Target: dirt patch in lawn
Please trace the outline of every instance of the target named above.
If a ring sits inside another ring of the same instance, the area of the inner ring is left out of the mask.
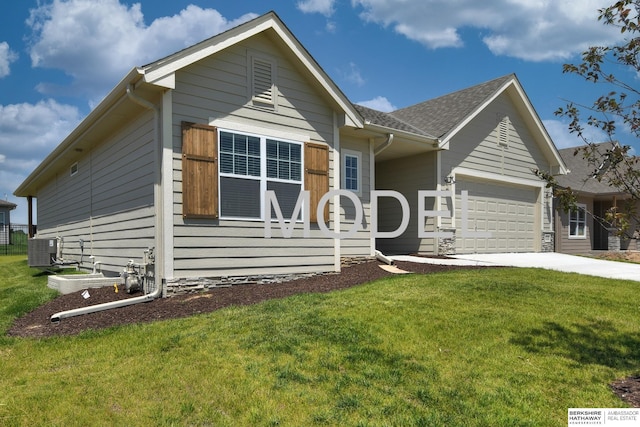
[[[340,273],[319,275],[287,282],[262,285],[254,284],[240,285],[160,299],[145,303],[64,319],[58,324],[52,324],[50,318],[52,314],[71,309],[139,296],[140,294],[115,293],[113,287],[107,287],[89,290],[90,296],[87,300],[82,297],[82,291],[57,297],[15,321],[9,330],[7,335],[34,338],[62,335],[73,335],[89,329],[96,330],[120,325],[188,317],[196,314],[212,312],[223,307],[255,304],[267,300],[305,293],[322,293],[349,288],[394,274],[379,267],[380,263],[373,261],[343,268]],[[640,407],[640,376],[617,380],[609,386],[623,401],[634,407]],[[483,267],[453,266],[421,263],[397,262],[396,267],[413,273],[426,274],[455,270],[500,267]]]

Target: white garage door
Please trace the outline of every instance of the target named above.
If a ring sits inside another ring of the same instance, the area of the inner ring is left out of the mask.
[[[531,252],[536,250],[536,238],[540,238],[536,232],[536,214],[537,189],[529,187],[514,187],[485,182],[458,180],[456,184],[456,253],[469,253]],[[469,236],[462,238],[462,227],[461,192],[464,190],[468,191],[468,215],[467,228]],[[479,232],[490,233],[490,237],[475,237],[472,232]]]

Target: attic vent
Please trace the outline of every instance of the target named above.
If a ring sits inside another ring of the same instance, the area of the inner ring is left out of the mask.
[[[253,105],[258,106],[274,108],[276,103],[274,94],[275,84],[275,66],[274,62],[264,58],[252,57],[251,62],[252,67],[251,74],[251,98]]]
[[[499,122],[498,127],[498,144],[501,146],[508,147],[509,140],[508,136],[509,124],[509,120],[508,116],[504,116]]]

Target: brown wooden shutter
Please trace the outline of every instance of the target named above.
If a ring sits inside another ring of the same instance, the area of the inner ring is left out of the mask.
[[[329,191],[329,150],[328,146],[314,143],[305,143],[305,190],[310,191],[310,222],[318,223],[317,212],[317,208],[320,198]],[[326,223],[329,218],[329,203],[325,204],[324,219]]]
[[[217,160],[217,129],[207,125],[182,122],[182,176],[183,218],[218,218],[218,177],[216,164]]]

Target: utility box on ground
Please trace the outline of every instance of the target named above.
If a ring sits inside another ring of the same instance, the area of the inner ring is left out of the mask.
[[[51,267],[55,262],[57,250],[57,239],[53,238],[47,239],[28,239],[28,267]]]

